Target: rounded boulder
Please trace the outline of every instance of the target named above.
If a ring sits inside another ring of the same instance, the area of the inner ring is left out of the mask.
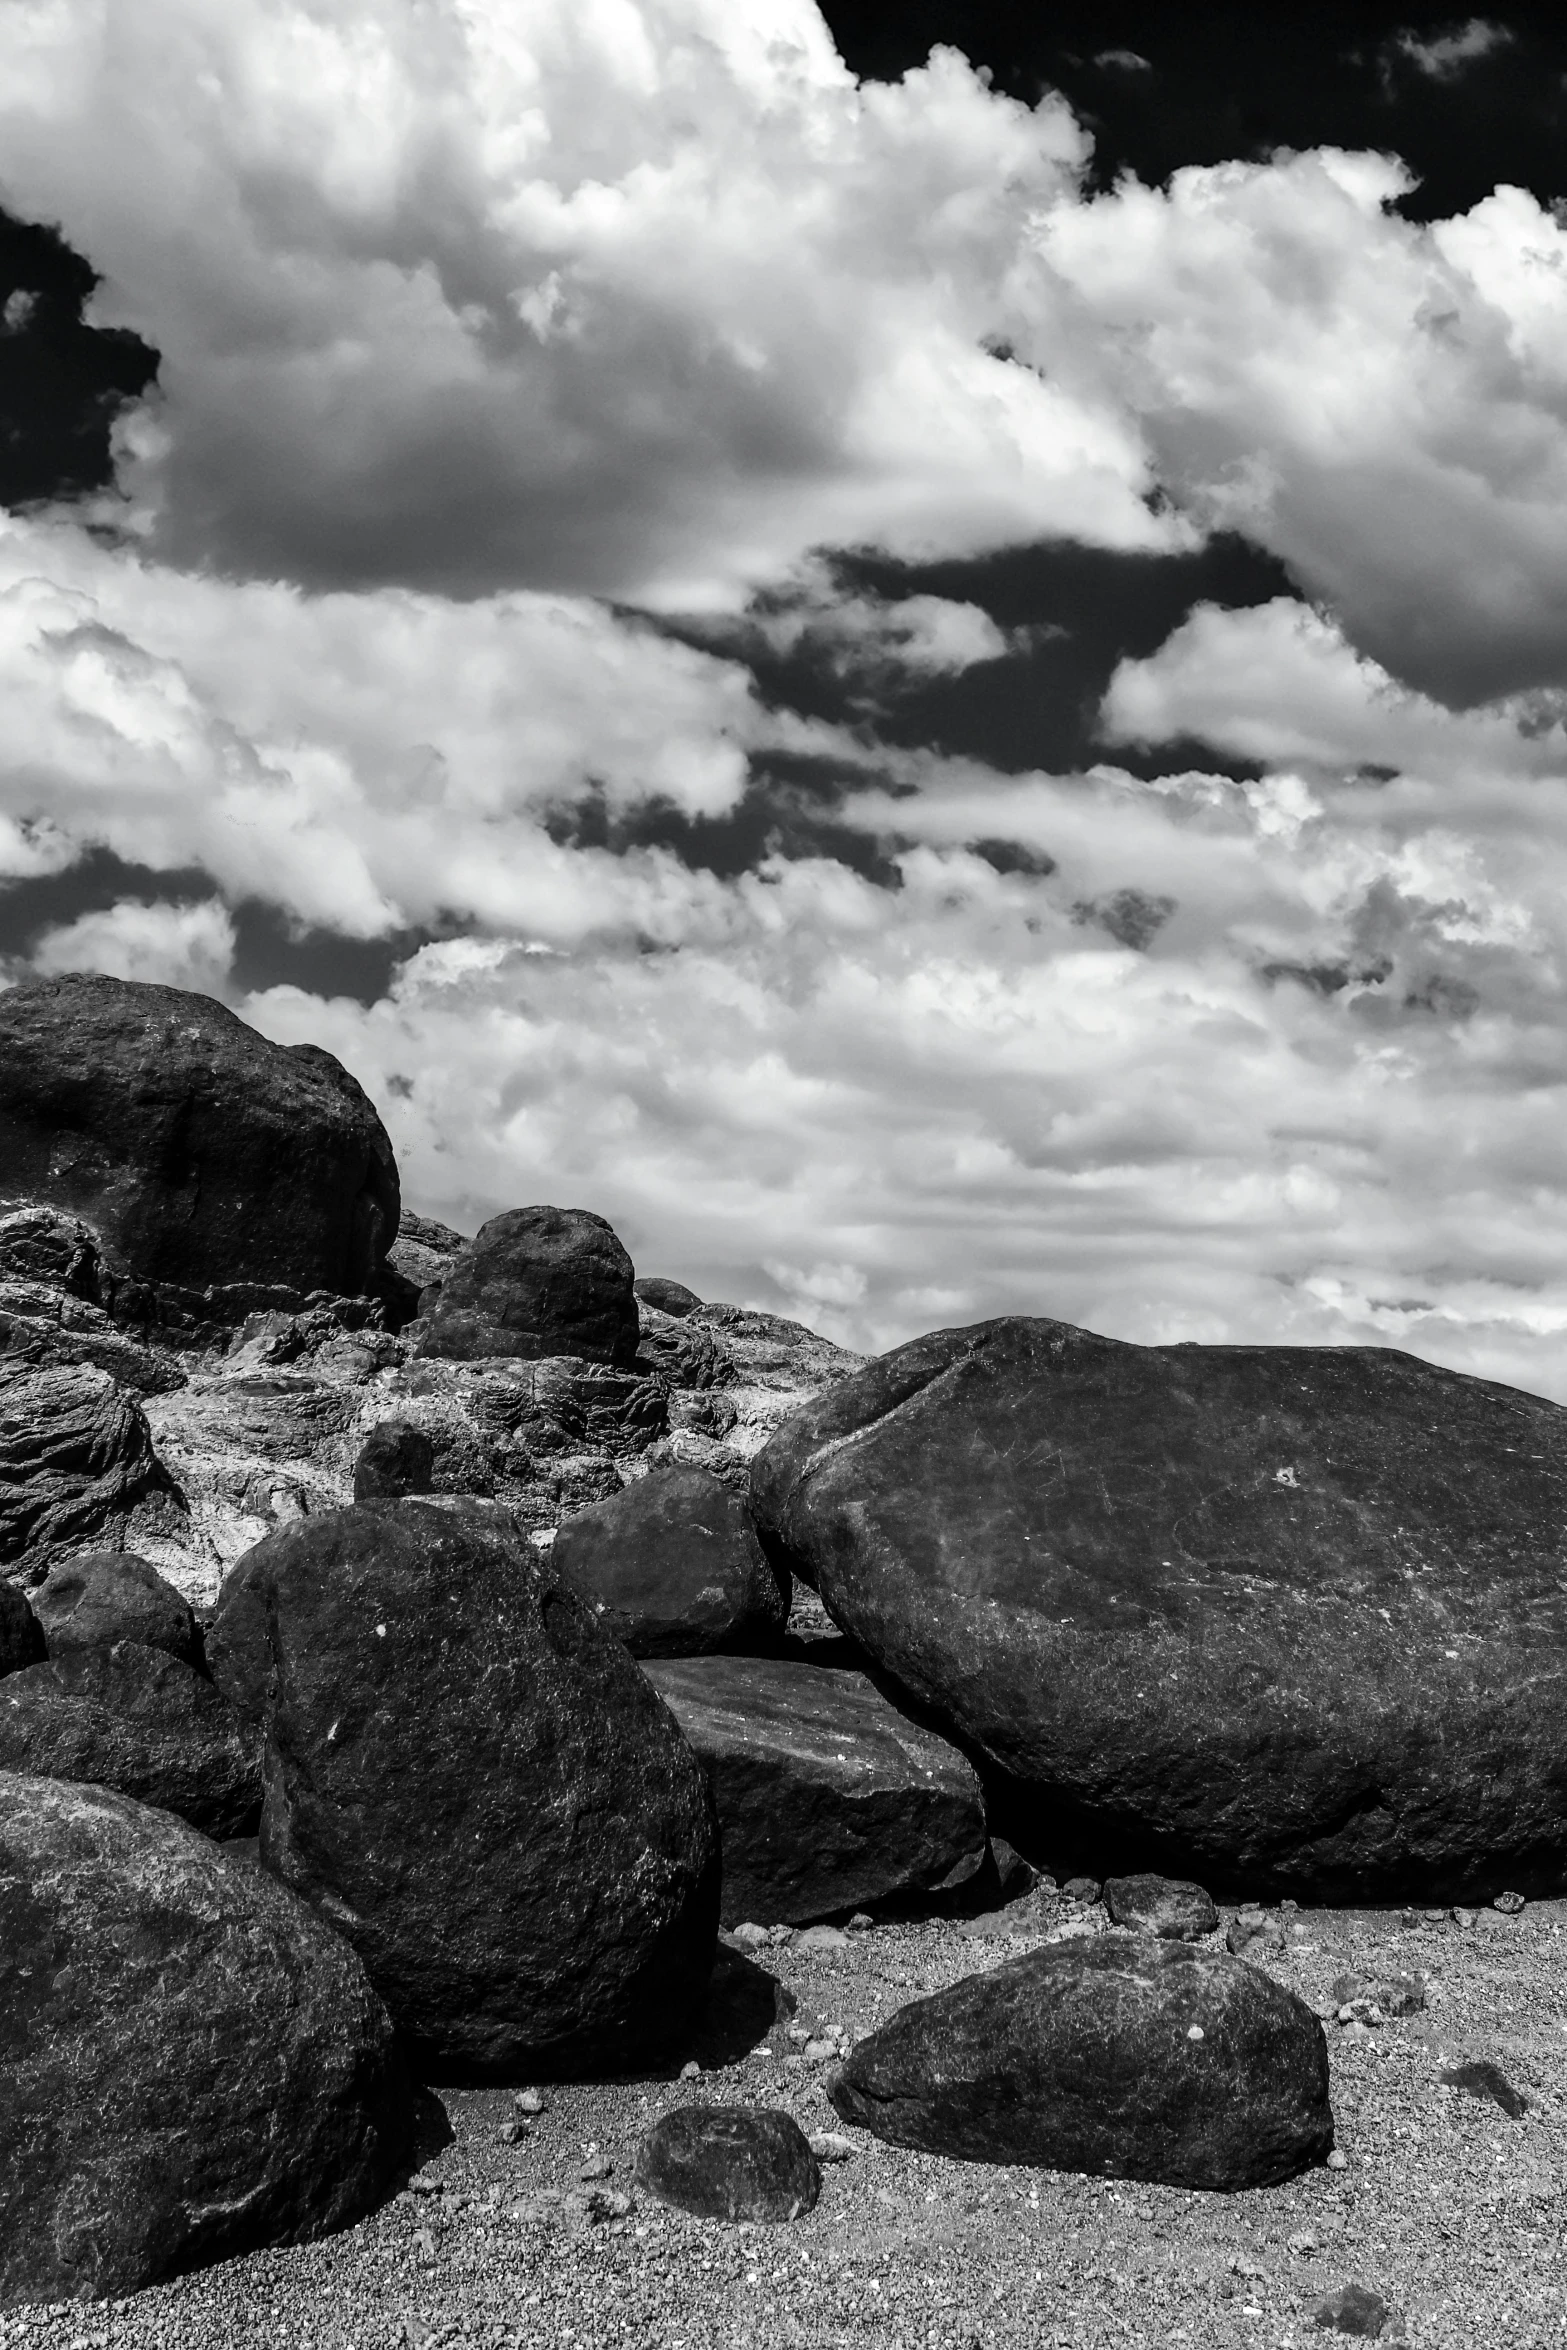
[[[635,1365],[639,1335],[633,1263],[609,1223],[588,1211],[539,1205],[507,1211],[489,1220],[450,1261],[422,1325],[417,1350],[425,1356],[461,1360],[507,1357],[530,1360],[572,1356],[629,1370]]]
[[[270,1878],[228,1863],[215,1845],[176,1819],[105,1790],[0,1772],[0,2266],[0,2306],[124,2295],[184,2270],[270,2244],[302,2241],[350,2223],[374,2206],[410,2143],[412,2101],[389,2021],[356,1956],[301,1902]]]
[[[31,1599],[52,1656],[82,1647],[106,1647],[123,1640],[161,1651],[196,1669],[202,1664],[200,1635],[192,1609],[175,1587],[149,1562],[129,1551],[82,1553],[57,1562]]]
[[[355,1948],[426,2073],[449,2080],[618,2071],[664,2052],[699,2009],[713,1959],[718,1911],[718,1842],[711,1800],[698,1760],[626,1651],[514,1534],[477,1516],[411,1500],[364,1504],[299,1521],[255,1546],[225,1579],[207,1644],[213,1676],[264,1730],[262,1862],[317,1906]]]
[[[561,1523],[551,1553],[551,1569],[591,1607],[598,1619],[640,1658],[690,1657],[714,1652],[766,1654],[778,1647],[788,1618],[791,1582],[770,1565],[758,1542],[745,1501],[720,1480],[698,1467],[661,1467]]]
[[[91,1224],[111,1274],[188,1293],[246,1285],[360,1294],[374,1290],[399,1221],[399,1182],[392,1147],[375,1109],[352,1076],[320,1046],[276,1044],[212,999],[179,989],[88,974],[23,982],[0,996],[0,1160],[8,1194],[68,1209]]]
[[[774,2107],[689,2105],[666,2113],[642,2136],[635,2158],[636,2185],[659,2201],[700,2218],[737,2222],[788,2222],[813,2209],[820,2194],[820,2168],[807,2138],[790,2115]]]

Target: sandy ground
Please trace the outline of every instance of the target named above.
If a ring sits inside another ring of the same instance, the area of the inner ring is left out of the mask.
[[[1320,2169],[1284,2187],[1229,2197],[950,2162],[896,2150],[854,2132],[855,2155],[826,2169],[818,2209],[793,2225],[749,2229],[698,2223],[645,2203],[601,2223],[519,2217],[518,2204],[540,2188],[577,2189],[583,2165],[609,2160],[608,2192],[629,2189],[634,2142],[651,2117],[684,2099],[782,2103],[809,2132],[840,2128],[821,2087],[826,2064],[797,2054],[782,2020],[771,2025],[766,2056],[749,2050],[775,1999],[769,1985],[735,1961],[698,2078],[556,2089],[522,2145],[503,2142],[510,2092],[445,2092],[429,2109],[432,2154],[411,2191],[339,2238],[226,2264],[118,2305],[60,2307],[0,2317],[0,2343],[224,2350],[470,2342],[545,2350],[708,2350],[708,2346],[930,2345],[932,2350],[1000,2350],[1003,2345],[1271,2346],[1329,2341],[1309,2317],[1324,2291],[1356,2278],[1402,2312],[1413,2345],[1567,2345],[1567,2255],[1562,2232],[1567,2113],[1567,1902],[1543,1902],[1512,1918],[1482,1910],[1463,1923],[1369,1911],[1298,1913],[1295,1946],[1268,1969],[1326,2012],[1332,1978],[1351,1967],[1426,1972],[1428,2011],[1353,2040],[1329,2023],[1335,2117],[1347,2170]],[[857,2036],[901,2003],[1026,1948],[1064,1914],[1036,1901],[1010,1912],[1024,1939],[977,1938],[949,1920],[879,1925],[833,1953],[787,1944],[762,1953],[763,1967],[796,1996],[795,2027],[840,2026]],[[1439,2084],[1441,2067],[1466,2056],[1492,2058],[1530,2101],[1523,2120]]]

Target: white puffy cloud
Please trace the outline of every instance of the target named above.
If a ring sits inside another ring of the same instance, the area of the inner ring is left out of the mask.
[[[46,976],[85,969],[132,981],[161,983],[206,994],[226,995],[235,945],[234,924],[226,908],[216,899],[181,905],[125,899],[102,911],[91,912],[44,932],[29,957],[32,967]]]
[[[1056,532],[1124,548],[1178,543],[1182,530],[1144,503],[1151,481],[1138,433],[1116,406],[996,357],[986,344],[1011,330],[1022,221],[1074,185],[1087,141],[1059,99],[1031,110],[996,93],[952,50],[895,85],[856,85],[808,0],[148,0],[106,11],[94,0],[9,0],[0,29],[0,188],[11,207],[57,220],[107,279],[94,315],[139,330],[163,353],[162,392],[122,434],[122,479],[160,556],[325,586],[403,583],[463,595],[519,586],[598,592],[668,607],[733,606],[815,546],[870,542],[907,555],[961,553]]]
[[[1398,34],[1393,45],[1397,53],[1430,78],[1443,81],[1456,79],[1465,67],[1511,43],[1514,36],[1508,27],[1485,18],[1473,18],[1445,33],[1423,35],[1409,28]]]

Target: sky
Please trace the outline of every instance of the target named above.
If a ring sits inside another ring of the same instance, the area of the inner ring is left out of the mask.
[[[866,1350],[1002,1312],[1048,1314],[1131,1340],[1388,1344],[1567,1401],[1567,31],[1518,12],[829,5],[809,0],[7,0],[0,53],[0,979],[86,968],[202,989],[280,1040],[326,1044],[368,1087],[396,1143],[407,1206],[469,1230],[501,1208],[542,1200],[608,1215],[642,1270],[800,1319]]]

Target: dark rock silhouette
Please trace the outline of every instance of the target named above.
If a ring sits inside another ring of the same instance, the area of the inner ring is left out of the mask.
[[[390,1419],[373,1429],[360,1450],[354,1466],[353,1497],[356,1502],[423,1494],[433,1490],[435,1448],[428,1433],[410,1422]]]
[[[662,1276],[639,1277],[634,1284],[636,1298],[661,1313],[683,1319],[704,1302],[693,1291],[677,1281]]]
[[[928,1892],[963,1884],[983,1867],[987,1846],[983,1791],[974,1768],[950,1743],[902,1718],[863,1675],[786,1661],[713,1656],[651,1664],[645,1669],[708,1771],[718,1815],[723,1856],[722,1921],[801,1924],[895,1895]]]
[[[124,1537],[141,1515],[179,1513],[178,1496],[155,1454],[141,1404],[105,1372],[86,1364],[40,1367],[14,1356],[0,1355],[0,1568],[19,1564],[24,1580],[40,1581],[59,1552]]]
[[[173,1585],[146,1560],[128,1551],[78,1553],[54,1566],[31,1599],[52,1656],[80,1647],[105,1647],[124,1640],[162,1651],[193,1668],[202,1668],[201,1638],[191,1607]]]
[[[820,2193],[820,2170],[808,2140],[792,2117],[780,2109],[757,2106],[686,2106],[665,2114],[642,2136],[635,2157],[635,2183],[655,2199],[701,2218],[730,2221],[773,2222],[793,2220],[814,2208]]]
[[[180,1816],[216,1840],[253,1833],[261,1805],[261,1780],[255,1740],[246,1734],[232,1705],[207,1679],[165,1651],[126,1640],[110,1646],[72,1648],[0,1681],[0,1770],[99,1785]]]
[[[265,1731],[262,1861],[315,1904],[358,1951],[424,2069],[441,2078],[501,2078],[634,2063],[676,2039],[699,2010],[712,1962],[717,1918],[718,1837],[698,1761],[627,1653],[506,1529],[500,1517],[409,1501],[368,1504],[303,1520],[257,1545],[227,1577],[206,1645],[214,1678]]]
[[[1166,1939],[1197,1941],[1217,1931],[1220,1917],[1210,1895],[1199,1885],[1145,1873],[1107,1880],[1102,1893],[1111,1923]]]
[[[0,996],[0,1178],[11,1200],[52,1204],[90,1222],[111,1281],[116,1319],[230,1323],[264,1300],[253,1291],[371,1293],[399,1224],[399,1185],[393,1153],[381,1121],[357,1082],[324,1049],[275,1045],[217,1002],[174,988],[78,974],[21,983]]]
[[[607,1221],[584,1210],[536,1206],[513,1209],[489,1220],[451,1262],[419,1330],[418,1352],[459,1361],[506,1356],[528,1359],[570,1355],[628,1370],[634,1365],[639,1333],[631,1260]]]
[[[264,1874],[229,1864],[214,1844],[169,1815],[99,1789],[0,1772],[0,2258],[0,2306],[124,2295],[182,2270],[268,2244],[301,2241],[354,2221],[377,2201],[407,2145],[411,2100],[388,2020],[352,1951],[301,1902]]]
[[[950,2156],[1229,2191],[1277,2183],[1326,2158],[1333,2142],[1327,2045],[1320,2023],[1306,2003],[1258,1971],[1217,1950],[1112,1931],[1096,1938],[1045,1947],[902,2008],[857,2046],[829,2081],[828,2093],[839,2115],[892,2142]]]
[[[789,1616],[789,1585],[762,1555],[744,1499],[703,1469],[667,1465],[563,1521],[551,1552],[551,1568],[638,1658],[689,1657],[716,1651],[763,1654],[777,1648]]]
[[[0,1677],[8,1676],[45,1660],[47,1647],[43,1630],[26,1598],[13,1585],[0,1581]]]
[[[1567,1858],[1567,1729],[1554,1665],[1567,1639],[1567,1411],[1543,1400],[1382,1349],[1130,1346],[1052,1322],[1017,1319],[935,1334],[890,1353],[798,1411],[753,1463],[753,1507],[764,1544],[818,1586],[833,1615],[893,1682],[993,1768],[1023,1829],[1119,1865],[1188,1874],[1217,1889],[1377,1902],[1557,1883]]]

